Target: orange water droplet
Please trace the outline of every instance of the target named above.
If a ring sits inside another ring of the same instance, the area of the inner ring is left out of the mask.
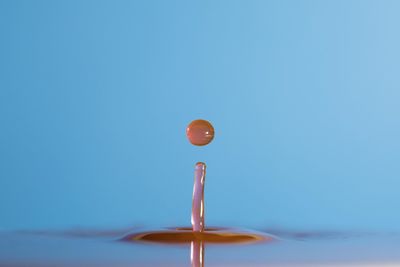
[[[186,130],[186,133],[189,140],[193,145],[202,146],[209,144],[213,139],[214,137],[214,129],[211,123],[205,120],[199,119],[191,122],[188,126]]]

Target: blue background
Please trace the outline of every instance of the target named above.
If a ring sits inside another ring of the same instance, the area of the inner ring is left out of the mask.
[[[317,229],[383,229],[400,230],[400,115],[400,30],[400,1],[214,1],[0,1],[0,229],[18,229],[88,227],[119,227],[133,225],[189,225],[194,163],[204,160],[208,165],[206,188],[206,219],[208,224],[241,226],[261,228],[270,227]],[[199,148],[189,144],[185,136],[185,128],[190,121],[198,118],[210,120],[216,128],[216,137],[209,146]]]

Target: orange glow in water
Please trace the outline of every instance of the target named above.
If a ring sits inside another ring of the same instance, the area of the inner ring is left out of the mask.
[[[188,126],[186,130],[186,133],[189,140],[193,145],[202,146],[209,144],[213,139],[214,137],[214,128],[211,123],[205,120],[199,119],[191,122]]]

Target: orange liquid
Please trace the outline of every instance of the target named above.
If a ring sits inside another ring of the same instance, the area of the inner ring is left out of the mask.
[[[189,243],[199,241],[206,243],[228,244],[241,243],[251,243],[265,241],[271,241],[274,239],[270,236],[238,230],[223,228],[206,228],[204,232],[195,232],[190,228],[177,228],[169,230],[162,230],[146,232],[133,233],[123,238],[122,240],[127,241],[152,242],[153,243],[180,244]]]
[[[121,239],[124,241],[144,242],[168,244],[190,244],[190,258],[192,267],[204,267],[205,249],[205,244],[246,244],[264,241],[265,242],[274,240],[272,237],[265,235],[240,231],[236,231],[232,229],[216,228],[207,228],[200,232],[192,231],[192,228],[176,228],[176,229],[145,232],[131,234]]]
[[[194,145],[199,146],[203,146],[208,144],[213,140],[215,132],[214,133],[214,128],[211,123],[205,120],[204,120],[198,119],[200,120],[195,120],[190,123],[187,128],[186,131],[187,136],[190,142]]]

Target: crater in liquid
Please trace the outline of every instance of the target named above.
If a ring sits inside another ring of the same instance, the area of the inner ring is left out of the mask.
[[[196,232],[192,231],[192,228],[181,227],[179,228],[175,228],[156,231],[143,232],[133,233],[128,235],[122,239],[124,241],[161,243],[172,244],[189,243],[199,241],[206,243],[228,244],[241,243],[251,243],[272,241],[274,238],[270,236],[262,234],[226,228],[206,228],[204,232]]]

